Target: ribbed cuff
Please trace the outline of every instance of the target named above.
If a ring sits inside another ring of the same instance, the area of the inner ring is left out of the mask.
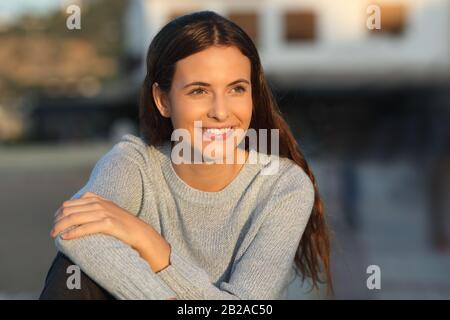
[[[204,270],[189,259],[179,253],[178,249],[171,245],[170,264],[165,268],[156,273],[178,296],[180,299],[199,300],[206,299],[205,294],[200,286],[195,285],[198,284],[211,283],[208,275]]]

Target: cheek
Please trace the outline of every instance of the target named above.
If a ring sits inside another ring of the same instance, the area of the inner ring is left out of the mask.
[[[253,110],[253,106],[251,97],[248,98],[244,99],[243,100],[243,101],[237,105],[235,109],[234,110],[234,114],[244,123],[248,124],[250,123]]]
[[[193,126],[193,122],[199,119],[202,113],[202,109],[198,102],[193,101],[189,99],[178,98],[173,100],[172,109],[172,121],[175,127],[181,128],[187,128]]]

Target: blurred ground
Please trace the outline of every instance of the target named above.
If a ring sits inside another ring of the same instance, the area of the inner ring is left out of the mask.
[[[407,161],[400,159],[385,163],[377,162],[353,163],[352,167],[357,178],[359,192],[355,206],[358,217],[354,228],[347,224],[341,199],[341,161],[329,158],[325,160],[311,160],[325,203],[334,237],[333,244],[333,264],[336,298],[371,299],[450,299],[450,251],[438,252],[429,244],[426,200],[424,196],[426,185],[420,170]],[[0,148],[0,202],[2,206],[0,232],[0,299],[36,299],[41,289],[46,273],[56,252],[49,233],[54,213],[62,201],[68,199],[86,183],[93,165],[113,144],[104,142],[84,144],[40,145]],[[373,264],[381,267],[381,290],[368,290],[366,286],[366,267]],[[301,299],[322,298],[321,294],[307,294],[297,280],[289,288],[289,299]]]
[[[354,163],[354,168],[360,190],[356,205],[356,211],[359,215],[357,227],[353,229],[346,224],[342,206],[338,199],[340,184],[336,174],[339,170],[339,165],[328,160],[313,164],[316,169],[318,180],[324,183],[323,193],[330,217],[330,221],[335,234],[333,263],[337,297],[355,299],[450,299],[450,250],[438,251],[431,243],[429,220],[426,194],[427,182],[420,168],[405,159],[399,159],[384,163],[376,162]],[[368,265],[378,265],[381,270],[381,290],[367,290],[366,280],[369,276],[366,271]]]
[[[35,298],[42,287],[46,273],[56,252],[52,240],[49,235],[53,220],[52,216],[62,202],[68,199],[85,184],[93,165],[100,156],[107,151],[108,145],[95,143],[79,145],[37,145],[26,147],[0,148],[0,202],[2,206],[0,230],[0,298]]]

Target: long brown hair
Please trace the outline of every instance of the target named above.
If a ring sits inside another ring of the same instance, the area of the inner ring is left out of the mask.
[[[160,145],[166,141],[170,141],[173,128],[170,118],[166,118],[162,116],[155,105],[151,87],[155,81],[163,91],[169,93],[177,61],[214,45],[219,46],[236,46],[251,61],[251,76],[253,105],[252,118],[249,127],[255,129],[279,129],[279,155],[291,159],[306,172],[314,185],[315,196],[313,209],[295,256],[296,274],[300,271],[303,282],[307,276],[312,280],[312,288],[318,289],[318,283],[327,282],[327,294],[333,293],[330,265],[330,249],[329,232],[325,221],[324,208],[318,190],[315,178],[299,147],[274,98],[265,77],[257,50],[252,40],[238,25],[212,11],[199,11],[179,17],[171,21],[162,28],[153,39],[149,47],[147,55],[147,73],[141,91],[139,114],[141,137],[150,145]],[[321,279],[320,275],[324,270],[325,280]],[[269,149],[267,153],[271,154],[269,141]]]

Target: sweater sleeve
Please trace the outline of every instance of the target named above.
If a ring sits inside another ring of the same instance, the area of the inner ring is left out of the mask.
[[[166,282],[181,299],[192,300],[208,299],[219,300],[238,300],[281,299],[289,281],[291,269],[298,246],[312,210],[314,199],[314,189],[311,181],[304,171],[299,171],[297,167],[293,175],[289,174],[283,185],[276,188],[278,190],[271,198],[264,209],[264,220],[254,238],[246,249],[244,254],[233,263],[231,275],[229,281],[215,285],[211,282],[208,274],[200,267],[182,255],[173,245],[170,256],[170,265],[156,273],[162,279]]]
[[[172,298],[176,296],[169,286],[156,275],[145,260],[132,247],[112,236],[99,233],[68,240],[62,240],[59,235],[55,240],[56,247],[73,261],[89,276],[118,299],[150,299],[155,300]],[[121,207],[136,215],[139,214],[142,198],[142,181],[141,172],[135,158],[126,153],[132,148],[129,143],[121,141],[117,144],[97,162],[86,185],[70,199],[77,199],[87,191],[95,193],[114,202]]]

